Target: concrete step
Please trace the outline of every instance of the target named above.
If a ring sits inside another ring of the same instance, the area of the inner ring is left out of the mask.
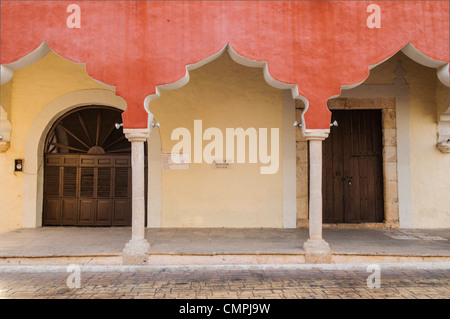
[[[292,254],[248,253],[151,253],[147,260],[147,265],[246,265],[271,265],[306,264],[304,253]],[[62,265],[78,264],[76,265],[91,266],[95,265],[104,266],[115,266],[123,264],[121,254],[111,255],[102,255],[80,255],[60,256],[56,255],[48,256],[4,256],[0,257],[0,266],[5,265],[20,265],[29,266]],[[363,263],[409,263],[432,262],[450,262],[450,256],[424,255],[401,255],[347,254],[332,254],[331,260],[331,264]]]

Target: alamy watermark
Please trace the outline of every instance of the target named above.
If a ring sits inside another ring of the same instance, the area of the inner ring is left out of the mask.
[[[368,288],[372,289],[377,288],[381,288],[381,269],[380,265],[376,264],[371,264],[366,267],[366,272],[370,273],[366,280],[366,284]],[[81,269],[80,265],[74,264],[70,264],[65,271],[68,273],[70,273],[66,281],[67,287],[70,289],[77,289],[81,288]],[[186,314],[188,312],[185,308]]]
[[[77,4],[69,4],[67,7],[66,12],[71,14],[66,18],[66,23],[67,27],[72,29],[75,28],[81,28],[81,7]],[[366,12],[371,14],[367,17],[366,24],[368,28],[381,28],[381,7],[376,4],[371,4],[367,6]]]
[[[66,12],[71,14],[67,17],[66,22],[67,27],[71,29],[76,28],[81,28],[81,9],[79,5],[75,4],[71,4],[67,6]]]
[[[72,289],[76,288],[77,289],[81,287],[81,269],[79,265],[74,264],[70,264],[67,268],[66,272],[70,273],[70,274],[67,279],[66,282],[68,288]]]
[[[381,270],[380,265],[376,264],[372,264],[367,267],[366,271],[371,273],[367,278],[367,287],[371,289],[376,288],[381,288]]]
[[[194,120],[194,126],[193,137],[189,129],[182,127],[177,128],[172,131],[171,140],[179,141],[172,148],[172,161],[179,164],[181,159],[187,160],[190,163],[203,163],[224,162],[233,163],[235,159],[237,163],[246,163],[246,158],[248,158],[248,163],[259,163],[265,165],[260,167],[260,174],[276,174],[279,168],[279,153],[280,149],[279,140],[279,128],[270,128],[270,143],[268,142],[269,136],[268,128],[261,128],[257,129],[252,127],[246,129],[240,128],[226,128],[224,133],[221,129],[214,127],[210,127],[203,131],[203,125],[202,120]],[[178,156],[175,154],[189,154],[187,158]],[[206,145],[202,143],[208,141]]]

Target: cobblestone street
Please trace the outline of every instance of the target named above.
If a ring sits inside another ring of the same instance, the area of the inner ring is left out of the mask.
[[[390,298],[413,299],[417,298],[424,299],[434,298],[445,299],[450,298],[450,269],[444,269],[380,269],[380,288],[368,288],[368,277],[373,273],[363,269],[349,270],[300,269],[279,267],[267,268],[230,268],[212,267],[185,267],[149,268],[142,271],[79,271],[79,288],[69,288],[74,284],[73,277],[76,272],[54,271],[0,272],[0,298],[11,299],[21,298],[29,299],[33,298],[108,299],[128,298],[153,299],[157,298],[210,299],[237,299],[256,298],[285,299],[338,299],[342,298],[361,299],[381,299]]]

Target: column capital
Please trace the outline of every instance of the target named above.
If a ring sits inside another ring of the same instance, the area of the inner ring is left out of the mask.
[[[304,137],[308,140],[323,140],[327,138],[330,132],[330,129],[303,129],[302,132]]]
[[[123,131],[127,139],[131,142],[145,142],[148,138],[150,135],[150,129],[123,129]]]

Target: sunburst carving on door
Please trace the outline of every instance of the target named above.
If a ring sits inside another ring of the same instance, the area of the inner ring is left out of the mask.
[[[99,155],[111,153],[129,153],[131,149],[130,143],[126,138],[121,129],[116,129],[115,124],[121,121],[121,111],[102,106],[89,106],[71,111],[57,121],[53,126],[48,135],[45,149],[45,153],[77,153],[95,155]]]

